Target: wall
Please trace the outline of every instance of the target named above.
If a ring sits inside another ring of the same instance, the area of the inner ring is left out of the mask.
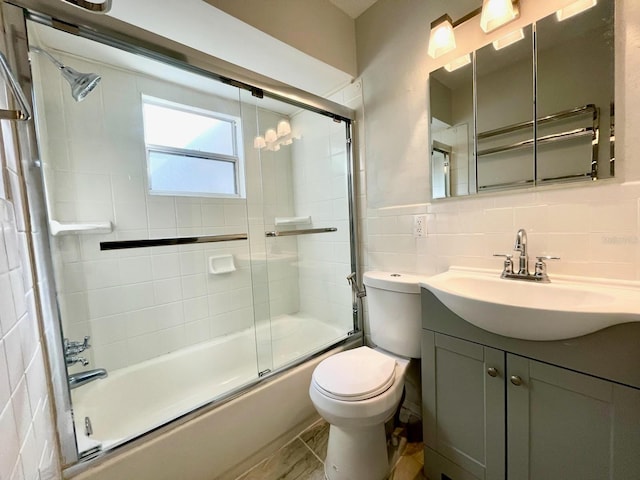
[[[0,478],[10,480],[51,480],[60,478],[57,442],[47,381],[47,375],[39,329],[29,254],[21,193],[12,128],[13,124],[3,121],[2,126],[3,155],[0,159],[0,253]],[[6,97],[2,93],[2,108],[6,108]]]
[[[296,0],[270,0],[250,3],[233,0],[205,0],[211,5],[245,22],[295,48],[355,77],[357,73],[355,41],[355,21],[327,0],[307,0],[303,2]]]
[[[630,138],[640,125],[640,114],[635,107],[640,100],[640,60],[632,53],[640,47],[640,35],[635,27],[640,21],[640,5],[630,0],[616,1],[616,112],[619,119],[617,135],[617,176],[615,180],[580,186],[569,186],[428,202],[429,183],[428,178],[426,84],[428,72],[449,61],[446,57],[433,61],[427,56],[428,32],[424,25],[448,9],[447,2],[399,1],[381,0],[356,20],[359,61],[361,68],[366,119],[365,142],[367,153],[366,268],[434,274],[455,265],[500,269],[501,265],[491,254],[511,251],[516,230],[522,227],[528,230],[531,255],[552,254],[562,256],[561,260],[549,265],[550,274],[559,273],[611,278],[640,279],[640,231],[638,221],[640,190],[640,163]],[[564,2],[540,2],[522,1],[522,22],[531,22]],[[461,30],[459,46],[470,50],[492,40],[474,25]],[[415,239],[412,235],[413,214],[427,214],[428,237]],[[391,82],[384,71],[397,73]],[[545,13],[535,10],[547,8]]]

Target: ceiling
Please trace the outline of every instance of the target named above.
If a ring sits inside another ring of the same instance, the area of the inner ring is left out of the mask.
[[[378,0],[328,0],[333,4],[339,8],[352,18],[355,19],[361,15],[365,11]]]

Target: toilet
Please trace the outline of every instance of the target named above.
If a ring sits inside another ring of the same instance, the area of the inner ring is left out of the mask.
[[[404,389],[404,377],[410,358],[419,358],[421,331],[420,276],[374,271],[364,273],[371,340],[377,347],[371,348],[366,346],[342,352],[323,360],[314,370],[309,392],[313,404],[318,412],[330,425],[328,447],[325,462],[325,475],[328,480],[384,480],[389,474],[389,469],[384,423],[393,416],[399,405]]]

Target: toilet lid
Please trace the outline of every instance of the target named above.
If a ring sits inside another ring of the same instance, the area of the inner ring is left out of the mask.
[[[362,347],[339,353],[324,360],[315,369],[313,375],[313,382],[318,389],[331,398],[347,401],[355,401],[368,399],[378,395],[389,389],[394,382],[396,363],[394,359],[367,347]]]

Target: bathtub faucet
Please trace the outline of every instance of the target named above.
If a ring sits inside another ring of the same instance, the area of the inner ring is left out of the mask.
[[[72,341],[68,341],[70,340],[64,337],[63,343],[64,353],[67,366],[73,365],[80,362],[83,366],[87,366],[89,363],[86,358],[78,356],[78,354],[83,352],[92,346],[89,344],[90,336],[85,336],[82,342]]]
[[[99,368],[97,369],[89,370],[68,375],[70,389],[73,389],[81,386],[91,382],[98,379],[108,377],[108,372],[103,368]]]

